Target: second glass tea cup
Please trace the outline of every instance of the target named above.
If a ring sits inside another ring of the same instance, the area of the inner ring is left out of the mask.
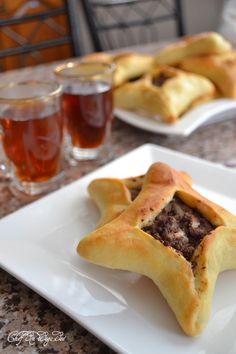
[[[66,148],[69,159],[73,161],[88,160],[99,158],[106,158],[109,152],[108,143],[111,130],[111,124],[113,116],[113,103],[112,80],[113,74],[115,67],[113,64],[109,64],[98,62],[71,62],[57,67],[54,72],[58,81],[63,87],[63,92],[62,101],[66,127]]]

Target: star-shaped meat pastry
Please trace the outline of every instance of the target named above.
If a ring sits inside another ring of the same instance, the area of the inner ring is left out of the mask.
[[[100,227],[114,219],[122,213],[136,198],[141,191],[143,184],[144,179],[144,175],[137,176],[123,179],[113,178],[99,178],[94,180],[89,184],[88,189],[90,196],[94,200],[100,211],[101,215],[100,219],[96,228]],[[191,184],[192,182],[191,177],[186,173],[182,171],[181,174],[186,181]]]
[[[211,81],[202,76],[171,67],[163,66],[156,66],[153,70],[149,71],[141,78],[135,81],[128,82],[114,90],[114,99],[115,107],[118,108],[145,113],[154,118],[158,115],[162,122],[173,124],[177,122],[184,113],[197,104],[208,101],[215,97],[215,88]]]
[[[197,335],[203,330],[209,318],[212,297],[218,273],[227,269],[236,268],[236,217],[221,207],[203,197],[188,184],[180,173],[163,163],[156,163],[151,166],[144,179],[142,191],[121,215],[93,232],[80,241],[77,249],[79,254],[86,259],[96,264],[115,269],[127,270],[140,273],[152,279],[159,288],[186,334],[191,335]]]
[[[232,48],[231,44],[218,33],[214,32],[205,32],[190,36],[186,36],[182,38],[176,42],[169,44],[156,54],[155,59],[155,64],[170,65],[176,65],[186,58],[191,58],[191,57],[207,55],[220,54],[229,52]]]
[[[113,77],[113,84],[115,88],[127,82],[135,80],[141,77],[152,68],[153,64],[154,57],[151,55],[146,53],[128,52],[121,52],[114,55],[110,53],[102,52],[96,52],[87,55],[83,57],[83,61],[95,61],[112,64],[115,64],[115,71]]]
[[[188,58],[184,60],[179,64],[182,69],[187,71],[201,75],[207,78],[212,81],[223,96],[231,98],[236,98],[236,50],[228,53],[215,55],[203,56],[197,56],[192,58]]]

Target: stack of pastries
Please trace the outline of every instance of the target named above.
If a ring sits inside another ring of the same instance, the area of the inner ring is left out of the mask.
[[[145,113],[154,118],[158,116],[161,121],[167,123],[174,123],[178,121],[184,113],[196,105],[213,99],[217,97],[223,97],[236,98],[236,52],[233,51],[230,43],[223,38],[220,34],[213,32],[209,32],[191,36],[185,37],[179,41],[165,47],[160,51],[153,55],[144,53],[126,52],[115,55],[103,52],[87,55],[84,60],[102,61],[104,62],[115,63],[116,67],[114,78],[114,98],[116,107]]]

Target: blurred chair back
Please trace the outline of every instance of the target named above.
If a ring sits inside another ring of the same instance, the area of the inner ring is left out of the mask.
[[[70,0],[50,1],[18,1],[18,7],[8,13],[3,7],[0,16],[0,41],[1,45],[0,52],[0,71],[31,65],[37,64],[59,59],[64,59],[64,57],[75,56],[81,55],[81,49],[78,40],[78,24],[74,22],[73,11]],[[4,4],[10,4],[9,1]]]
[[[90,30],[95,50],[100,51],[140,44],[154,42],[160,39],[158,35],[164,32],[162,28],[165,22],[165,28],[169,30],[172,26],[172,33],[168,35],[173,37],[185,35],[181,5],[181,0],[82,0],[84,9]]]

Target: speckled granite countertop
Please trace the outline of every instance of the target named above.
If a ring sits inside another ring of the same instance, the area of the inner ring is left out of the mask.
[[[0,269],[0,350],[2,354],[28,353],[59,354],[73,353],[88,354],[115,353],[99,340],[59,310],[4,271]],[[115,119],[113,126],[112,142],[114,157],[118,157],[135,148],[145,143],[152,143],[167,147],[174,150],[179,151],[219,163],[223,163],[236,157],[236,120],[227,121],[203,127],[187,138],[169,137],[142,131]],[[50,343],[45,347],[36,343],[30,347],[26,341],[16,348],[15,343],[11,343],[7,340],[8,334],[15,330],[24,330],[45,331],[50,333],[55,330],[63,331],[66,337],[64,341]],[[0,218],[20,208],[27,203],[12,195],[6,183],[0,181]],[[33,69],[29,68],[24,70],[11,72],[1,75],[1,82],[23,77],[24,79],[28,77],[41,78],[48,77],[52,66],[40,66]],[[75,167],[66,167],[66,184],[99,167],[99,162],[93,162],[88,164],[82,164]]]

